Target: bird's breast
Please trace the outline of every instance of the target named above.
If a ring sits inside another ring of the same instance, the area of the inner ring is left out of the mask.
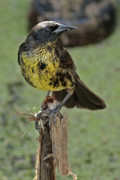
[[[47,49],[43,49],[41,50],[35,50],[34,52],[30,53],[23,52],[21,55],[21,67],[22,73],[27,82],[34,87],[39,88],[37,89],[45,90],[58,91],[64,89],[68,86],[72,86],[72,83],[66,79],[66,70],[61,69],[60,66],[60,59],[56,56],[55,55],[54,50],[50,51],[46,50]]]

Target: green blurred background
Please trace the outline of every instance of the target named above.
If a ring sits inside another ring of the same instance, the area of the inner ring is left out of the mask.
[[[89,87],[103,98],[105,99],[107,105],[107,109],[102,111],[92,112],[85,110],[74,109],[70,110],[63,108],[63,113],[66,112],[69,116],[69,143],[68,145],[69,161],[72,168],[73,172],[77,174],[79,180],[120,180],[120,12],[120,1],[117,7],[118,13],[117,26],[114,33],[106,40],[98,44],[84,47],[70,48],[68,49],[72,56],[77,67],[77,71],[81,78]],[[27,18],[26,18],[30,0],[23,0],[19,1],[15,0],[5,0],[0,2],[0,84],[1,82],[0,89],[0,179],[3,180],[29,180],[33,178],[35,173],[35,158],[38,145],[36,140],[38,135],[34,127],[34,122],[27,122],[27,118],[13,115],[16,112],[23,112],[30,113],[30,111],[37,112],[39,109],[45,95],[45,92],[40,91],[33,88],[25,82],[21,74],[17,61],[17,54],[19,46],[25,39],[27,33],[26,29],[27,23]],[[73,179],[70,177],[61,177],[57,172],[57,180],[62,180]]]

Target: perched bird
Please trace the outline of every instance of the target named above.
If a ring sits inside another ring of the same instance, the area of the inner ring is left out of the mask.
[[[54,21],[45,21],[40,23],[33,27],[28,36],[26,40],[20,45],[18,55],[18,62],[21,68],[22,73],[27,82],[32,86],[38,89],[48,91],[53,91],[53,98],[61,103],[58,106],[52,113],[55,115],[61,109],[62,105],[64,105],[69,108],[75,107],[88,109],[93,110],[97,110],[106,108],[105,102],[88,88],[80,79],[76,72],[76,68],[72,59],[70,55],[67,50],[63,47],[59,38],[62,33],[77,28],[73,26],[65,25],[61,24]]]

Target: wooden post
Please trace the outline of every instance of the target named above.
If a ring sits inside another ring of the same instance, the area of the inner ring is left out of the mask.
[[[32,180],[55,180],[55,167],[59,168],[58,169],[58,171],[62,176],[66,176],[71,175],[73,178],[73,180],[77,180],[77,178],[75,174],[73,174],[69,166],[68,160],[67,147],[68,139],[68,135],[67,128],[68,130],[67,121],[67,117],[61,118],[62,117],[59,112],[56,118],[56,123],[55,123],[53,118],[46,117],[46,112],[50,111],[50,110],[55,108],[58,104],[52,97],[48,96],[45,100],[42,105],[42,111],[44,111],[41,122],[42,122],[42,127],[39,133],[40,133],[39,140],[39,149],[37,154],[36,167],[36,175],[34,179]],[[39,112],[37,115],[38,118],[39,114]]]
[[[39,147],[37,155],[36,172],[36,180],[55,180],[55,170],[53,154],[52,149],[52,142],[50,136],[50,129],[48,123],[45,127],[44,125],[44,131],[42,128],[41,133],[39,137]]]
[[[22,115],[27,116],[29,117],[29,121],[38,121],[41,128],[38,130],[39,134],[38,143],[39,141],[39,147],[36,158],[36,175],[33,180],[56,180],[55,175],[55,170],[56,166],[58,168],[58,172],[63,176],[67,176],[71,175],[73,179],[73,180],[77,180],[77,175],[73,174],[69,165],[68,160],[67,146],[68,142],[68,134],[67,117],[62,117],[60,113],[58,113],[56,119],[56,124],[54,121],[53,117],[49,118],[48,113],[49,112],[53,109],[57,107],[58,103],[52,97],[48,96],[47,96],[42,105],[42,111],[43,113],[41,118],[39,118],[40,112],[34,115],[23,113],[16,113],[16,115]]]

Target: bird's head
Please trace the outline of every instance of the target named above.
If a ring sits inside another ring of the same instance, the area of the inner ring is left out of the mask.
[[[75,29],[77,29],[77,27],[61,24],[54,21],[45,21],[43,22],[42,22],[33,27],[29,34],[27,39],[29,40],[33,40],[37,43],[46,44],[44,43],[55,41],[63,32]]]

